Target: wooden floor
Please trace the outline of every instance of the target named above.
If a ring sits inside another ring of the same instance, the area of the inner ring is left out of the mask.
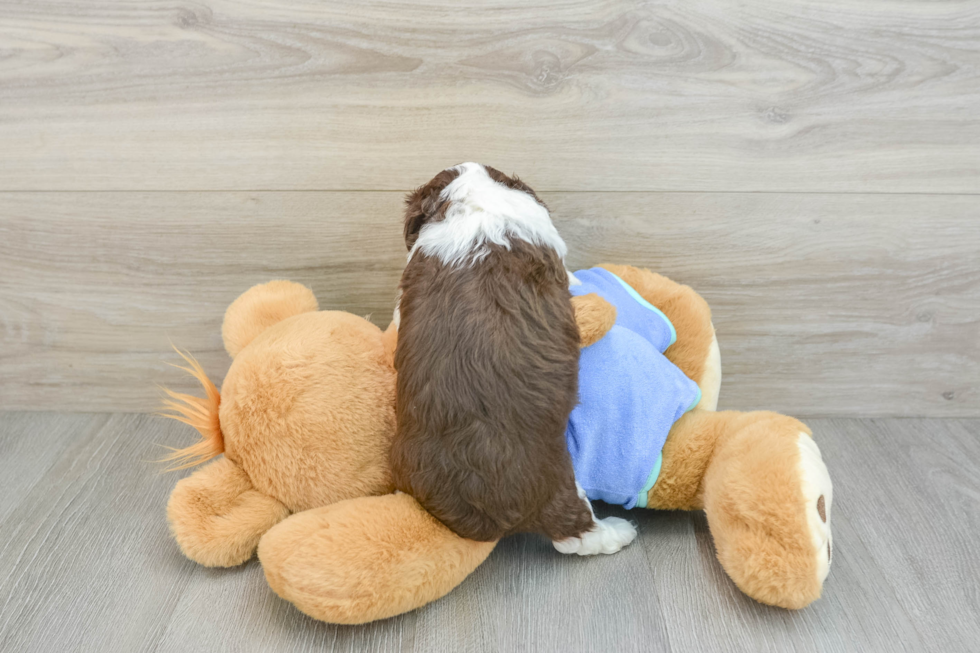
[[[628,516],[639,524],[640,540],[615,556],[582,559],[557,555],[548,543],[532,535],[506,539],[470,579],[445,598],[414,613],[362,627],[331,626],[307,618],[270,592],[256,560],[232,570],[207,570],[183,558],[168,533],[163,508],[177,475],[160,473],[150,461],[161,454],[156,444],[174,444],[188,435],[183,426],[145,415],[8,413],[0,418],[0,652],[272,651],[634,651],[819,651],[823,652],[974,651],[980,638],[980,571],[980,419],[810,419],[834,481],[834,562],[822,599],[798,613],[765,607],[743,596],[724,575],[714,557],[711,537],[702,514],[632,511]]]

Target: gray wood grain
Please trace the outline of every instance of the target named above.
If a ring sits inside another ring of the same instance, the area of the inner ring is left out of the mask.
[[[980,195],[942,195],[691,193],[544,193],[569,247],[572,268],[610,261],[650,267],[699,290],[713,307],[724,366],[722,407],[772,409],[797,414],[980,416]],[[274,278],[289,278],[312,286],[323,308],[348,310],[387,325],[405,253],[400,231],[401,193],[335,192],[201,193],[0,193],[0,409],[147,411],[160,403],[158,384],[196,390],[166,363],[177,361],[171,342],[196,354],[216,381],[222,379],[229,362],[220,342],[220,324],[226,306],[248,286]]]
[[[157,639],[187,579],[190,566],[173,547],[161,546],[167,536],[161,501],[174,480],[155,473],[144,461],[160,453],[151,444],[165,442],[163,430],[147,417],[133,415],[98,419],[76,417],[77,432],[64,434],[68,447],[0,525],[4,536],[0,542],[0,649],[7,651],[102,650],[148,650]],[[13,425],[16,430],[8,430],[11,418],[3,416],[2,440],[28,440],[56,425],[59,418],[40,413]],[[32,471],[33,459],[23,455],[3,459],[2,479],[10,479]]]
[[[40,413],[1,413],[0,442],[10,455],[0,458],[0,496],[26,479],[37,479],[28,493],[20,492],[18,505],[0,520],[0,651],[266,651],[282,647],[300,651],[400,650],[391,644],[401,636],[397,620],[359,630],[342,628],[312,621],[270,593],[256,560],[233,570],[207,570],[183,558],[169,534],[164,514],[166,498],[180,474],[164,474],[151,461],[162,456],[159,444],[173,444],[188,435],[183,427],[155,417],[140,415],[59,415]],[[33,455],[31,442],[46,433],[57,433],[63,442],[55,463]]]
[[[35,489],[55,462],[61,457],[78,433],[87,432],[104,424],[106,418],[102,415],[46,414],[41,418],[32,413],[9,413],[0,418],[0,460],[5,461],[4,467],[17,473],[6,473],[0,484],[0,524],[4,521],[29,493]]]
[[[400,190],[414,186],[449,164],[473,159],[532,175],[540,190],[709,190],[980,192],[980,7],[974,2],[933,2],[766,0],[751,3],[528,0],[520,3],[375,1],[219,0],[161,5],[114,0],[3,2],[0,7],[0,190],[208,190],[237,189]]]
[[[485,563],[454,593],[419,613],[414,651],[464,651],[479,642],[479,650],[502,651],[571,651],[595,648],[617,651],[637,651],[666,650],[668,631],[664,618],[669,611],[661,604],[668,599],[654,591],[654,580],[641,547],[624,550],[622,557],[605,556],[588,559],[556,556],[550,542],[535,536],[519,536],[506,539]]]
[[[41,651],[360,651],[469,652],[496,651],[819,651],[823,652],[970,651],[980,639],[980,565],[975,554],[976,533],[980,532],[980,419],[810,419],[834,480],[834,562],[822,600],[799,612],[769,608],[744,597],[720,570],[702,513],[633,511],[626,515],[639,525],[639,541],[615,556],[584,559],[559,556],[537,536],[517,536],[504,541],[485,564],[447,597],[411,614],[359,627],[332,626],[309,619],[270,593],[256,560],[231,570],[207,570],[182,558],[167,531],[164,515],[166,496],[180,475],[160,474],[148,461],[159,454],[153,444],[174,444],[190,437],[185,427],[140,415],[0,413],[0,495],[6,498],[0,524],[0,651]],[[605,506],[603,514],[626,514]]]

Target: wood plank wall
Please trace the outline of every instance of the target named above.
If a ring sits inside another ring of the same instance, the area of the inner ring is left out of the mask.
[[[174,361],[170,341],[197,354],[217,380],[227,368],[218,333],[224,307],[252,283],[287,277],[313,286],[324,308],[342,308],[387,323],[404,254],[399,225],[401,195],[447,165],[476,159],[521,175],[544,196],[570,246],[573,267],[611,261],[650,267],[698,289],[713,305],[725,370],[722,407],[770,408],[800,415],[980,416],[980,2],[851,1],[661,2],[527,0],[523,2],[320,2],[293,0],[132,2],[115,0],[0,2],[0,409],[143,411],[157,406],[160,385],[191,389],[166,363]]]

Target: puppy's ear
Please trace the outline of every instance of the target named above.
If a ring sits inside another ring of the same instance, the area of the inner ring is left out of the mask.
[[[411,250],[425,224],[441,220],[445,217],[445,211],[449,202],[441,198],[442,191],[460,174],[454,167],[441,172],[428,183],[420,187],[406,196],[406,208],[404,228],[404,234],[407,249]]]
[[[427,185],[419,188],[406,196],[406,209],[404,225],[404,236],[407,249],[411,250],[414,245],[423,226],[428,220],[428,209],[431,202],[429,190],[431,186]]]

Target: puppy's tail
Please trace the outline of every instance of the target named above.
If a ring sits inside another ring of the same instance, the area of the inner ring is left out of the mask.
[[[174,347],[175,351],[188,363],[189,367],[175,365],[189,374],[200,382],[206,394],[206,399],[164,389],[170,399],[164,401],[162,416],[170,418],[194,427],[201,434],[201,440],[193,445],[180,449],[169,448],[171,453],[158,462],[170,464],[166,471],[174,471],[195,466],[224,453],[224,442],[219,420],[220,392],[207,376],[200,364],[191,356]]]

